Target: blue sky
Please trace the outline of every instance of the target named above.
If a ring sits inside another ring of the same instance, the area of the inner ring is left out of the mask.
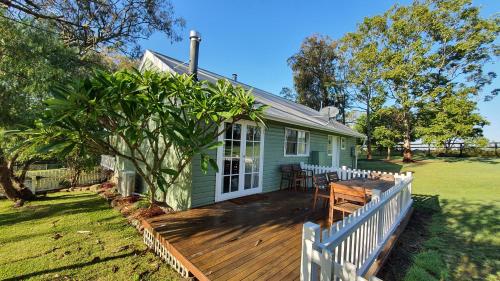
[[[189,30],[197,29],[202,35],[199,63],[201,67],[228,77],[237,72],[240,81],[276,94],[285,86],[293,88],[292,72],[285,60],[297,52],[304,38],[313,34],[327,35],[333,38],[339,38],[347,32],[355,30],[357,24],[365,17],[380,14],[396,3],[408,3],[409,1],[362,0],[344,1],[265,1],[261,0],[245,1],[214,0],[210,1],[194,0],[172,0],[177,14],[186,20],[186,27],[182,32],[184,41],[172,43],[163,34],[155,34],[150,38],[141,42],[142,48],[154,50],[187,62],[189,55]],[[500,96],[488,103],[479,102],[480,111],[492,124],[485,129],[485,136],[492,140],[500,141]],[[477,0],[473,2],[483,7],[482,14],[489,17],[500,10],[500,0]],[[496,71],[500,76],[500,68],[498,60],[495,65],[490,65],[487,69]],[[500,88],[500,77],[494,83],[493,87]]]

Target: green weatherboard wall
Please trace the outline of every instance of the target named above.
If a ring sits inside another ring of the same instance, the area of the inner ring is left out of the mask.
[[[328,137],[329,133],[325,133],[301,127],[294,126],[286,124],[268,121],[266,124],[264,144],[263,175],[263,192],[267,192],[279,190],[281,174],[279,170],[280,165],[298,163],[302,162],[307,163],[312,163],[311,152],[309,157],[299,156],[284,156],[284,144],[285,128],[292,128],[306,130],[310,132],[310,152],[316,151],[319,155],[320,165],[331,166],[331,156],[327,156]],[[192,190],[191,207],[200,206],[215,203],[215,185],[216,181],[215,170],[210,170],[206,175],[201,171],[199,158],[195,158],[192,164]],[[351,147],[355,147],[356,141],[354,137],[345,137],[346,142],[345,149],[341,150],[340,159],[340,164],[351,167],[353,162],[353,157],[351,157]],[[216,150],[212,150],[211,155],[216,158]]]
[[[286,124],[268,121],[266,124],[264,144],[263,173],[263,192],[267,192],[279,190],[281,174],[279,168],[283,164],[290,164],[303,162],[310,164],[318,164],[327,166],[331,166],[331,156],[327,156],[328,137],[329,133]],[[200,157],[196,156],[193,160],[191,165],[187,167],[178,183],[174,186],[170,188],[167,194],[167,203],[175,209],[179,210],[211,204],[215,202],[216,171],[210,167],[207,173],[202,173],[200,165]],[[285,128],[291,128],[305,130],[310,132],[310,156],[284,156],[284,144]],[[354,162],[351,153],[351,149],[356,143],[356,139],[352,137],[345,137],[345,149],[340,151],[340,165],[352,167]],[[133,165],[122,159],[118,159],[118,165],[119,169],[133,170]],[[137,184],[138,191],[145,193],[147,189],[144,181],[138,177]],[[216,151],[215,149],[207,152],[216,160]],[[169,159],[169,163],[175,159]]]

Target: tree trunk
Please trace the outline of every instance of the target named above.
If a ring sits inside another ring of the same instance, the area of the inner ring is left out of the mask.
[[[4,158],[0,158],[0,188],[8,199],[14,201],[14,202],[19,201],[17,206],[22,206],[25,200],[33,200],[35,197],[33,193],[29,189],[25,187],[23,182],[19,182],[14,178],[7,162]]]
[[[407,109],[403,108],[404,115],[404,119],[403,124],[404,122],[405,131],[403,139],[403,162],[412,162],[411,140],[411,124],[409,113],[409,109]]]
[[[391,148],[389,145],[387,148],[387,155],[386,160],[391,160]]]
[[[372,134],[371,129],[371,117],[370,104],[370,100],[368,97],[367,101],[366,116],[366,124],[367,144],[367,159],[370,160],[372,159],[372,148],[371,144],[372,140],[371,135]]]

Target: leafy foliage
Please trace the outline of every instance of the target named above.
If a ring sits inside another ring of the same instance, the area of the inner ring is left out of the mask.
[[[58,32],[66,45],[78,48],[80,55],[106,47],[132,54],[137,53],[139,40],[148,38],[155,31],[161,32],[173,40],[181,39],[177,32],[177,28],[182,28],[186,22],[182,19],[175,16],[171,2],[167,0],[148,1],[144,0],[104,1],[82,0],[54,0],[50,1],[38,0],[0,0],[0,3],[7,7],[11,18],[21,20],[32,18],[48,22],[56,26]]]
[[[297,91],[297,102],[318,110],[323,106],[335,106],[339,108],[343,123],[345,123],[345,110],[348,105],[347,96],[345,92],[345,76],[341,54],[338,48],[338,42],[332,40],[331,38],[314,35],[305,39],[301,46],[299,52],[288,59],[288,63],[293,70],[295,90]]]
[[[240,87],[234,87],[230,82],[221,80],[214,84],[195,80],[190,76],[148,71],[141,73],[134,71],[120,71],[113,73],[97,72],[90,78],[62,87],[54,88],[54,98],[47,101],[48,108],[45,126],[40,135],[51,140],[53,149],[71,150],[77,146],[84,150],[90,150],[97,153],[118,155],[132,162],[138,172],[146,182],[154,202],[157,188],[165,192],[177,179],[196,154],[201,154],[201,166],[205,171],[210,166],[217,168],[216,161],[205,152],[222,144],[217,141],[217,136],[225,132],[219,127],[225,122],[235,122],[243,118],[262,123],[262,116],[265,106],[259,106],[251,94]]]

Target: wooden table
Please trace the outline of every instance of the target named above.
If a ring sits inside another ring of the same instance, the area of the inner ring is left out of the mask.
[[[384,192],[386,191],[395,185],[394,181],[379,180],[365,179],[353,179],[349,180],[336,182],[336,184],[340,184],[346,186],[358,189],[362,189],[365,188],[368,195],[379,195]]]

